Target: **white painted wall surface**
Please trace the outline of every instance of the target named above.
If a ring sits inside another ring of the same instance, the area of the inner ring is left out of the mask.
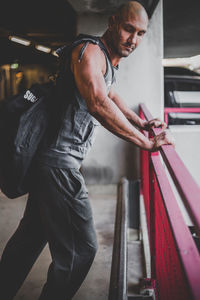
[[[194,179],[200,187],[200,125],[170,125],[169,128],[173,135],[175,139],[175,149],[179,155],[190,172]]]
[[[117,75],[117,82],[114,88],[122,96],[124,100],[134,111],[138,112],[138,107],[139,103],[144,102],[150,110],[153,116],[163,117],[163,70],[162,66],[163,48],[163,28],[162,1],[160,1],[150,21],[149,27],[144,39],[138,48],[127,58],[122,59],[120,63],[120,68]],[[122,176],[126,176],[132,179],[138,178],[139,170],[138,148],[131,144],[116,137],[101,126],[94,145],[83,164],[82,169],[87,183],[115,183],[119,181]],[[107,16],[96,17],[98,15],[82,15],[78,17],[78,33],[84,33],[97,35],[101,35],[107,27]]]

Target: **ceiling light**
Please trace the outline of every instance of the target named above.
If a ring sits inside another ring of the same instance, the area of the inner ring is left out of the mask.
[[[23,72],[19,71],[21,72],[17,72],[15,76],[16,76],[17,79],[21,79],[23,76]]]
[[[13,36],[9,36],[9,39],[14,42],[27,46],[28,46],[32,43],[31,42],[25,39],[19,37]]]
[[[59,57],[59,56],[56,51],[53,51],[52,54],[57,57]]]
[[[51,49],[47,47],[40,45],[36,45],[35,48],[40,51],[42,51],[46,53],[50,53],[51,51]]]
[[[16,69],[20,66],[19,65],[18,63],[15,63],[11,64],[10,68],[11,66],[11,69]]]

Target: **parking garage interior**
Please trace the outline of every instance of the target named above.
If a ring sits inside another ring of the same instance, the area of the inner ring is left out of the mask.
[[[2,16],[0,22],[0,46],[1,50],[0,63],[0,101],[22,92],[35,83],[45,83],[52,79],[58,69],[58,58],[55,51],[60,47],[70,44],[79,32],[101,36],[107,27],[108,18],[118,6],[127,1],[119,0],[111,0],[107,1],[89,0],[80,1],[74,0],[41,1],[37,0],[30,2],[22,0],[16,1],[6,0],[2,5]],[[200,54],[200,27],[198,15],[200,7],[199,1],[163,0],[141,0],[148,13],[150,20],[148,31],[142,44],[128,60],[121,63],[115,88],[133,110],[138,113],[138,107],[139,103],[145,103],[154,116],[164,119],[164,72],[163,59],[171,59],[195,57]],[[93,265],[84,283],[73,300],[104,300],[109,298],[109,292],[116,208],[116,203],[118,195],[118,186],[121,179],[125,177],[132,182],[138,183],[140,173],[138,148],[123,141],[101,127],[99,131],[93,148],[82,166],[82,170],[88,189],[94,216],[99,245],[99,249]],[[185,127],[177,125],[169,128],[175,137],[177,150],[197,182],[199,182],[199,166],[193,161],[198,161],[199,146],[196,141],[199,133],[199,126],[189,126]],[[143,252],[139,226],[129,228],[129,253],[130,258],[128,272],[130,294],[137,299],[140,292],[141,279],[145,277]],[[1,193],[0,198],[0,253],[22,217],[27,198],[27,195],[11,200]],[[34,300],[38,297],[46,278],[48,267],[51,260],[48,247],[46,247],[14,300]],[[29,44],[28,46],[15,42],[13,38],[20,38]],[[188,144],[183,148],[183,142],[187,138]],[[134,218],[138,217],[138,211]]]

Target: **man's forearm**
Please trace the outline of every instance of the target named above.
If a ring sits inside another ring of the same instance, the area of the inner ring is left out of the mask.
[[[133,126],[131,124],[127,119],[127,118],[115,103],[108,97],[107,97],[102,101],[96,101],[96,105],[91,107],[89,107],[89,109],[91,113],[104,127],[116,135],[125,140],[131,142],[135,144],[141,148],[148,150],[151,150],[153,146],[153,142],[151,141],[147,138]]]
[[[140,128],[138,129],[144,129],[144,127],[145,121],[140,118],[133,110],[129,109],[127,112],[126,116],[129,121],[130,122],[138,127]]]

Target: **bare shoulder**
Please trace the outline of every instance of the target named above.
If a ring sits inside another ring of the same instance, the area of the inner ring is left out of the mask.
[[[102,51],[99,46],[91,43],[89,43],[85,49],[81,61],[84,64],[90,64],[98,67],[101,68],[103,74],[104,73],[106,72],[106,62],[104,53]],[[72,69],[78,62],[79,64],[79,58],[80,52],[84,44],[82,43],[73,49],[72,54],[71,65]]]

